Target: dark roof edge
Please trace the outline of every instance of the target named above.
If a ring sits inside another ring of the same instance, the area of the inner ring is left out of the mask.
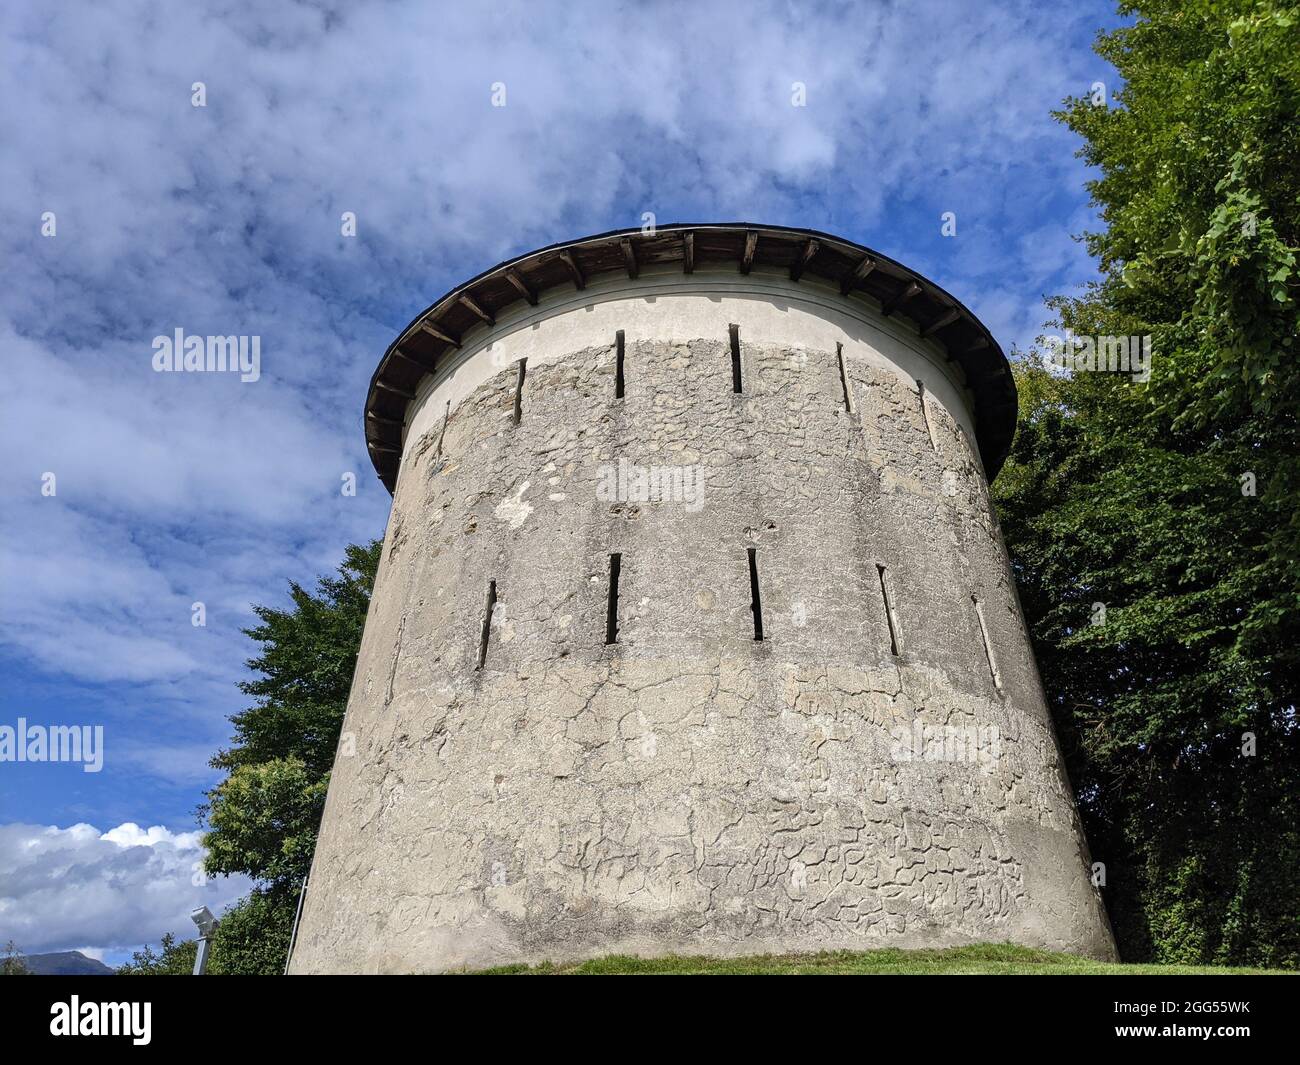
[[[521,300],[535,301],[543,288],[529,286],[528,270],[568,257],[569,282],[585,286],[586,277],[576,257],[584,251],[603,251],[622,246],[634,265],[636,246],[676,236],[683,247],[680,262],[687,265],[684,234],[722,234],[740,238],[735,256],[697,259],[702,267],[734,259],[745,273],[749,264],[743,260],[746,235],[756,234],[758,239],[748,244],[752,265],[772,265],[764,256],[754,256],[753,246],[764,247],[763,235],[793,245],[824,247],[838,257],[870,263],[862,277],[830,274],[815,266],[817,250],[790,272],[794,280],[805,274],[841,281],[841,291],[848,300],[869,272],[900,281],[895,305],[923,293],[942,310],[928,321],[916,321],[921,335],[937,341],[962,368],[975,399],[976,437],[987,478],[991,483],[1003,464],[1015,432],[1017,396],[1008,361],[990,332],[961,301],[927,278],[894,259],[858,243],[816,230],[742,222],[718,223],[670,223],[646,232],[639,228],[615,230],[552,244],[505,260],[449,290],[413,318],[387,348],[370,380],[363,419],[370,457],[382,482],[393,492],[400,463],[402,425],[393,426],[394,410],[386,417],[379,413],[385,395],[401,400],[401,423],[410,400],[401,398],[416,387],[402,388],[391,381],[395,359],[432,373],[441,359],[441,351],[427,363],[398,350],[424,323],[455,338],[455,331],[439,327],[445,313],[460,306],[465,296],[474,305],[474,289],[515,276],[509,283],[518,288],[514,298],[499,302],[487,312],[491,316]],[[941,335],[960,323],[977,338],[955,352]],[[604,275],[620,270],[604,264],[594,273]],[[446,339],[444,351],[459,346]],[[675,261],[659,255],[655,262]]]

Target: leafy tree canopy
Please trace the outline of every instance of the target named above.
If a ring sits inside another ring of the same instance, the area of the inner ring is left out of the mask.
[[[1300,8],[1241,0],[1208,4],[1156,2],[1126,6],[1136,23],[1100,37],[1096,48],[1125,78],[1112,107],[1073,99],[1057,117],[1085,139],[1081,153],[1101,175],[1088,186],[1107,227],[1084,236],[1104,275],[1081,296],[1053,300],[1058,325],[1080,336],[1152,336],[1151,380],[1104,372],[1059,374],[1034,355],[1015,368],[1021,403],[1018,437],[994,491],[1042,671],[1096,859],[1108,864],[1107,900],[1124,956],[1135,959],[1300,965],[1300,769],[1296,714],[1300,652],[1300,481],[1297,234],[1300,204]]]
[[[245,631],[262,649],[247,665],[260,676],[240,686],[255,704],[232,717],[234,743],[214,756],[212,765],[228,774],[209,794],[201,811],[207,822],[205,871],[210,875],[246,874],[259,882],[259,889],[223,915],[213,942],[208,970],[211,975],[246,973],[277,974],[283,971],[301,884],[309,870],[381,548],[378,541],[348,547],[336,577],[321,577],[314,593],[290,584],[290,609],[254,608],[261,624]],[[121,971],[131,973],[190,973],[194,964],[195,941],[178,942],[169,933],[158,952],[147,946]]]
[[[8,941],[0,954],[0,975],[31,975],[31,971],[14,941]]]

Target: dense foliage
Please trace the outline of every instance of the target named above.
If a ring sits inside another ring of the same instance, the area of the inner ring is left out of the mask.
[[[0,952],[0,975],[30,975],[31,971],[25,962],[19,948],[11,939]]]
[[[197,943],[193,940],[177,942],[173,933],[164,933],[158,952],[146,944],[141,950],[133,953],[131,961],[117,968],[117,975],[190,975],[193,970],[196,954]]]
[[[214,756],[212,766],[227,772],[226,778],[208,795],[205,870],[210,875],[246,874],[261,885],[250,896],[224,914],[213,942],[208,971],[212,974],[277,974],[283,971],[302,880],[309,870],[381,548],[378,540],[364,546],[350,545],[336,577],[320,577],[315,593],[291,583],[289,609],[254,608],[261,624],[245,631],[262,649],[247,665],[260,676],[240,686],[255,704],[232,717],[234,743]],[[136,973],[192,971],[195,941],[177,942],[167,938],[160,954],[147,946],[124,971]]]
[[[297,895],[278,895],[273,891],[255,890],[246,898],[223,914],[213,939],[207,970],[208,975],[275,975],[283,972],[290,938],[292,921],[296,908]],[[132,961],[117,970],[120,975],[191,975],[194,966],[197,946],[196,940],[177,941],[172,933],[166,933],[157,952],[147,945],[133,954]]]
[[[1101,36],[1097,49],[1125,79],[1111,107],[1074,99],[1058,117],[1086,140],[1081,154],[1100,171],[1089,187],[1106,227],[1085,237],[1104,274],[1082,297],[1056,299],[1057,325],[1081,336],[1152,336],[1150,382],[1106,372],[1054,373],[1033,357],[1016,369],[1021,401],[1019,435],[995,493],[1041,667],[1094,854],[1108,869],[1106,900],[1126,959],[1300,966],[1300,745],[1295,709],[1300,688],[1300,368],[1297,364],[1298,230],[1300,206],[1300,8],[1242,1],[1201,5],[1141,3],[1135,25]]]

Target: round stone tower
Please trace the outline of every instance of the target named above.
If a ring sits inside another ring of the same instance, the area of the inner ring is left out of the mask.
[[[740,223],[616,232],[554,246],[505,262],[453,290],[417,318],[387,351],[372,381],[365,413],[370,456],[394,500],[292,961],[293,972],[422,972],[623,952],[731,954],[1006,941],[1109,958],[1115,956],[988,492],[1014,434],[1017,400],[1007,362],[989,332],[953,297],[903,265],[849,241],[814,232]]]

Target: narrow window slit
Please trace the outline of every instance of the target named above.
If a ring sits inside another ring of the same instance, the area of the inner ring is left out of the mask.
[[[916,382],[918,387],[918,396],[922,418],[931,444],[932,450],[937,452],[937,446],[934,435],[932,426],[928,416],[928,411],[926,402],[925,387],[922,381],[918,379]]]
[[[738,325],[732,323],[729,327],[730,346],[732,363],[732,380],[734,393],[741,393],[743,390],[741,357]]]
[[[897,657],[900,653],[898,634],[898,629],[890,596],[886,574],[886,567],[881,564],[877,564],[878,575],[889,635],[890,641],[891,654]]]
[[[609,645],[616,644],[619,630],[618,619],[618,590],[621,567],[621,553],[611,553],[609,557],[609,571],[608,594],[605,643]]]
[[[991,645],[986,624],[982,605],[976,595],[972,594],[971,599],[975,609],[977,619],[991,676],[996,688],[1001,691],[1002,687],[1001,680]]]
[[[435,454],[435,458],[441,456],[447,427],[449,420],[451,400],[447,399],[443,422]]]
[[[518,361],[518,371],[514,403],[514,424],[520,424],[522,415],[522,396],[525,379],[527,359],[523,358]]]
[[[615,399],[624,399],[625,389],[625,378],[624,374],[625,360],[625,338],[623,330],[617,330],[616,335],[616,362]]]
[[[848,382],[842,343],[837,343],[837,354],[841,384],[843,391],[846,412],[852,413],[853,409],[851,395]]]
[[[751,610],[753,615],[754,631],[754,641],[760,641],[764,640],[762,614],[757,565],[755,548],[747,548],[751,595]]]
[[[486,604],[481,630],[478,657],[477,670],[482,670],[486,662],[492,618],[497,599],[496,586],[496,580],[490,580],[487,587]]]

